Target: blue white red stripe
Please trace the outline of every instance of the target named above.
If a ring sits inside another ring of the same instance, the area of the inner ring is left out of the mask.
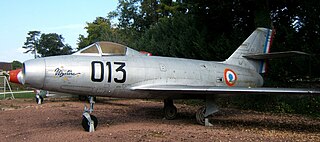
[[[265,42],[264,47],[263,53],[269,53],[270,51],[270,47],[271,47],[274,34],[275,33],[274,30],[272,30],[268,30],[267,33]],[[267,64],[265,60],[262,60],[260,66],[260,73],[264,73],[266,72]],[[270,31],[271,31],[271,35],[270,32]]]

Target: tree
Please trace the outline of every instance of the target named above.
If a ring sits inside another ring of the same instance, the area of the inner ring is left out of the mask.
[[[37,49],[38,53],[41,54],[41,57],[53,56],[58,55],[65,55],[70,54],[72,53],[72,49],[70,45],[66,44],[63,43],[64,39],[62,36],[55,33],[51,33],[47,34],[42,34],[39,40],[39,45]]]
[[[108,14],[108,19],[98,18],[87,26],[88,38],[80,34],[79,41],[79,47],[83,47],[100,40],[105,40],[119,42],[135,49],[148,51],[158,55],[192,58],[210,60],[223,60],[229,57],[245,39],[258,27],[275,28],[277,31],[273,44],[272,51],[281,51],[296,50],[303,51],[317,55],[320,55],[320,38],[319,9],[320,5],[316,0],[304,1],[270,0],[233,0],[229,1],[217,0],[190,0],[186,1],[158,0],[119,0],[117,10]],[[308,68],[305,63],[298,63],[290,69],[284,69],[283,66],[287,64],[293,64],[291,60],[286,61],[282,60],[269,66],[275,71],[267,75],[275,80],[279,80],[283,76],[298,76],[304,68]],[[314,63],[311,68],[314,68],[313,75],[319,76],[316,72],[320,59],[315,55],[312,59]],[[109,27],[110,20],[117,18],[118,22],[117,25]],[[285,77],[281,80],[287,80]],[[103,24],[105,22],[109,23]]]
[[[102,41],[110,41],[119,42],[119,40],[115,30],[117,29],[113,28],[112,27],[110,20],[108,18],[98,17],[91,23],[87,23],[87,26],[84,28],[87,30],[88,36],[86,37],[83,35],[79,35],[78,41],[79,40],[77,49],[79,50],[95,42]]]
[[[26,42],[25,42],[23,47],[22,48],[27,49],[27,51],[23,53],[29,53],[30,51],[32,55],[33,53],[35,58],[39,57],[38,56],[37,53],[37,49],[39,45],[39,39],[40,31],[29,31],[28,34],[30,36],[26,37]]]
[[[157,24],[150,27],[141,37],[136,43],[138,45],[135,45],[138,50],[145,50],[153,54],[163,56],[167,56],[187,58],[191,58],[200,59],[208,54],[206,47],[205,39],[203,33],[199,32],[192,16],[185,15],[181,15],[173,18],[162,18]]]
[[[40,35],[41,32],[39,31],[29,31],[28,33],[29,37],[25,38],[27,39],[22,48],[27,49],[27,51],[23,53],[28,53],[30,52],[35,55],[35,58],[40,57],[52,56],[57,55],[63,55],[70,54],[73,52],[71,46],[63,43],[64,39],[62,36],[55,33],[46,34],[44,33]]]
[[[22,68],[22,63],[18,61],[13,61],[12,64],[12,70],[16,70],[17,69]]]

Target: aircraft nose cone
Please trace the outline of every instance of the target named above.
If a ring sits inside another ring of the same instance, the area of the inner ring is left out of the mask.
[[[24,84],[24,78],[22,72],[22,70],[21,69],[17,69],[15,70],[11,70],[9,73],[9,81],[13,83],[22,84]]]
[[[24,80],[26,85],[27,84],[33,87],[38,89],[42,89],[44,85],[45,75],[45,67],[46,69],[45,59],[41,58],[37,59],[29,60],[23,63],[22,75],[23,74],[24,76]]]

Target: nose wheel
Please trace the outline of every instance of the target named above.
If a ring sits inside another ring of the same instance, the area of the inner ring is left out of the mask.
[[[97,118],[93,115],[90,114],[93,112],[93,106],[95,102],[94,101],[94,97],[89,96],[90,108],[88,109],[85,105],[82,119],[82,125],[85,131],[92,132],[94,132],[98,124],[98,122]]]
[[[82,123],[82,127],[83,127],[85,131],[89,132],[93,132],[96,128],[98,124],[98,120],[97,119],[94,115],[90,115],[89,113],[83,113]]]

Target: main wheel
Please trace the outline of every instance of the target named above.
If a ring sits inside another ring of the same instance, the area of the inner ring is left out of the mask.
[[[164,114],[166,119],[171,120],[175,119],[177,114],[177,108],[173,105],[168,105],[164,107]]]
[[[43,98],[40,94],[39,97],[36,97],[36,103],[38,104],[42,104],[43,102]]]
[[[89,132],[90,125],[88,119],[87,118],[83,116],[82,121],[82,125],[85,131]],[[96,117],[94,115],[90,115],[91,119],[94,123],[94,128],[95,130],[98,124],[98,121]]]
[[[202,107],[199,109],[198,110],[196,113],[196,118],[197,122],[201,125],[205,125],[205,117],[204,116],[206,109],[205,107]]]

